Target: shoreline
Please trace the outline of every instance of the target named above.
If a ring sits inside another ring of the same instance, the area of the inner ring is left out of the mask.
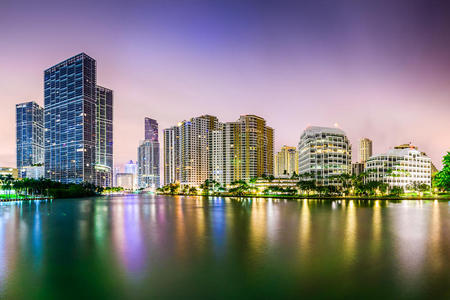
[[[290,196],[292,195],[231,195],[227,194],[215,195],[200,195],[178,194],[169,194],[157,193],[157,195],[174,196],[188,196],[211,197],[236,198],[275,198],[293,200],[305,199],[312,200],[431,200],[429,201],[438,200],[438,201],[449,200],[450,202],[450,195],[436,196],[431,197],[429,196],[424,197],[416,196],[357,196],[333,196],[301,195]]]

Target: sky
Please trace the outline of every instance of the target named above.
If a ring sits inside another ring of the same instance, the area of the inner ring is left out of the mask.
[[[213,0],[143,1],[48,1],[0,0],[0,166],[15,166],[15,103],[33,100],[43,105],[43,70],[81,52],[97,59],[97,84],[114,90],[114,157],[116,167],[136,158],[138,142],[144,138],[144,117],[150,117],[159,121],[162,145],[162,130],[183,120],[204,114],[216,115],[223,122],[234,121],[244,114],[255,114],[265,118],[268,125],[275,129],[275,148],[277,152],[282,145],[297,145],[302,131],[309,125],[338,126],[346,132],[353,146],[353,161],[359,160],[359,138],[366,137],[373,139],[374,153],[381,153],[399,144],[411,142],[429,155],[438,168],[442,167],[442,157],[450,148],[450,4],[445,1],[355,1],[282,1],[217,1]]]

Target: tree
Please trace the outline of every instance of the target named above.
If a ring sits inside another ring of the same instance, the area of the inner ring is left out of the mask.
[[[448,153],[443,157],[443,169],[435,175],[435,186],[439,188],[448,192],[450,191],[450,152],[446,152]]]

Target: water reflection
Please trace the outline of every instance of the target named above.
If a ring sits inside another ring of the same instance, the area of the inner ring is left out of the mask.
[[[82,286],[93,279],[90,289],[106,289],[122,292],[129,297],[136,289],[154,296],[174,295],[170,285],[177,285],[195,294],[202,292],[193,288],[200,282],[225,289],[220,282],[236,288],[227,294],[233,296],[241,289],[257,292],[256,287],[269,287],[285,295],[299,289],[307,290],[318,280],[329,283],[329,291],[322,291],[324,297],[338,291],[344,297],[347,289],[333,285],[336,277],[355,284],[348,285],[348,289],[373,289],[374,293],[389,291],[391,296],[404,295],[403,288],[408,290],[407,296],[423,295],[428,291],[426,281],[436,290],[443,289],[449,277],[449,207],[446,202],[423,201],[345,201],[309,200],[289,201],[277,199],[239,198],[170,197],[129,195],[124,197],[117,197],[45,202],[18,202],[0,205],[0,296],[16,296],[23,292],[20,288],[25,283],[33,284],[31,291],[46,295],[56,285],[45,282],[55,278],[62,278],[57,288],[63,288],[69,275],[75,285]]]

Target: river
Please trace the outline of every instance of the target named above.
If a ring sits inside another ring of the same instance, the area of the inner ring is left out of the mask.
[[[294,200],[241,198],[127,195],[119,196],[41,201],[0,203],[0,299],[199,299],[323,298],[356,299],[450,299],[450,203],[446,201],[368,201]]]

